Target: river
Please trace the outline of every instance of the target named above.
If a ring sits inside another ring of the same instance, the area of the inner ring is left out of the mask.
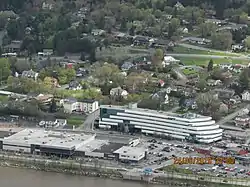
[[[0,167],[0,186],[3,187],[164,187],[161,185],[152,185],[142,184],[135,182],[115,180],[97,178],[80,176],[75,176],[58,173],[45,172],[33,170],[13,168]],[[163,186],[166,187],[166,185]]]

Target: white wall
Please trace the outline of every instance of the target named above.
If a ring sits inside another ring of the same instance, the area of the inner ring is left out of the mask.
[[[3,150],[10,151],[14,151],[18,152],[21,151],[19,152],[31,153],[31,148],[27,148],[14,146],[3,145]]]
[[[94,152],[85,152],[85,156],[93,157],[104,158],[104,153]]]
[[[145,152],[141,152],[140,154],[131,155],[133,154],[129,155],[125,153],[123,153],[119,154],[119,159],[124,160],[139,161],[145,157]]]

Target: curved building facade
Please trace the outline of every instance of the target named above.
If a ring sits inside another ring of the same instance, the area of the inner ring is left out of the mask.
[[[100,113],[99,128],[109,128],[121,131],[130,132],[139,132],[147,134],[154,134],[161,135],[170,136],[174,138],[181,139],[194,140],[199,142],[208,143],[214,142],[222,139],[222,131],[212,118],[212,117],[195,114],[191,113],[181,114],[170,113],[138,108],[135,106],[126,107],[118,106],[105,106],[100,106]]]

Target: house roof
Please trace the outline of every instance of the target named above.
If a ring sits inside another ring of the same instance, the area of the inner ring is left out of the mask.
[[[37,74],[37,72],[32,71],[34,70],[30,70],[28,71],[23,71],[22,73],[22,77],[32,77],[32,78],[36,76]]]
[[[9,48],[20,49],[22,44],[22,41],[11,41],[11,43],[3,47],[5,48]]]
[[[81,84],[77,81],[75,79],[73,82],[72,80],[69,84],[69,87],[77,87]]]
[[[88,103],[90,104],[95,102],[95,100],[91,99],[84,99],[79,102]]]

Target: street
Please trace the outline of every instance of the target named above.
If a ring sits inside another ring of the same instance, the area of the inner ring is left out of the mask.
[[[86,119],[83,124],[78,127],[77,130],[81,130],[82,129],[86,131],[91,131],[93,130],[93,126],[94,122],[99,116],[100,111],[99,109],[95,111],[88,115]]]

